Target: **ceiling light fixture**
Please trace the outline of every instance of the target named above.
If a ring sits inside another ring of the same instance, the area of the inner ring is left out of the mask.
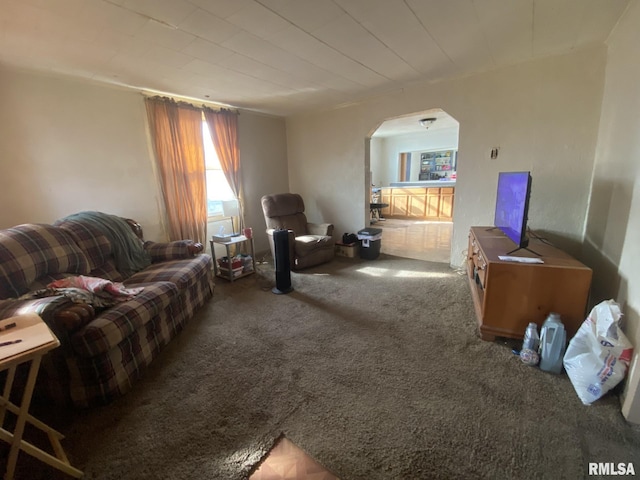
[[[419,120],[420,125],[427,129],[437,120],[435,117],[430,117],[428,118],[424,118]]]

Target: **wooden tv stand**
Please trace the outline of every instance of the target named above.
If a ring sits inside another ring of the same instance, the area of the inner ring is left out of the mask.
[[[497,228],[477,226],[470,229],[467,259],[467,271],[481,338],[491,342],[497,337],[521,339],[529,322],[536,322],[540,328],[550,311],[559,313],[566,330],[568,339],[572,337],[585,319],[592,274],[592,270],[561,250],[535,238],[530,239],[529,248],[539,254],[544,264],[533,264],[499,260],[498,256],[506,255],[517,246]],[[522,249],[510,255],[521,257],[538,257],[529,251]]]

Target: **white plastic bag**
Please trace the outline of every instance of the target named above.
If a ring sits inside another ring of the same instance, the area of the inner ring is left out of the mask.
[[[586,405],[590,404],[601,397],[619,383],[625,376],[633,351],[633,347],[619,327],[619,321],[621,314],[619,305],[612,300],[602,302],[593,308],[589,315],[570,342],[563,359],[565,369],[581,401]]]

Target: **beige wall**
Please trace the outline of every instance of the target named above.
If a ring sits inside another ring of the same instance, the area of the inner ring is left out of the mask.
[[[142,98],[139,93],[56,77],[0,69],[0,148],[0,201],[4,206],[0,211],[0,229],[20,223],[42,222],[48,223],[68,214],[84,210],[99,210],[135,219],[142,223],[147,237],[153,239],[164,236],[160,219],[159,198],[152,167],[146,133],[146,115]]]
[[[640,65],[636,59],[640,50],[640,4],[633,3],[610,37],[606,73],[606,77],[593,180],[593,190],[586,228],[585,250],[594,267],[594,283],[592,303],[612,298],[622,305],[626,333],[637,349],[640,345],[640,135]],[[624,395],[623,414],[633,423],[640,423],[640,397],[639,393],[640,373],[639,357],[636,352]]]
[[[353,106],[287,119],[289,177],[291,189],[304,195],[311,219],[323,218],[334,223],[339,234],[364,228],[368,217],[364,176],[370,167],[365,156],[365,139],[383,120],[412,112],[441,108],[460,122],[458,169],[451,262],[455,265],[463,264],[469,226],[492,224],[498,172],[508,170],[532,170],[533,189],[529,219],[531,228],[544,233],[574,254],[580,254],[589,193],[604,77],[606,50],[602,47],[567,55],[545,59],[456,80],[412,87]],[[501,146],[499,159],[489,160],[490,149],[495,146]]]
[[[0,229],[21,223],[40,222],[49,223],[63,216],[83,210],[98,210],[136,219],[142,224],[147,239],[166,240],[161,196],[154,173],[151,149],[146,130],[146,113],[142,95],[137,92],[68,78],[0,69],[0,159],[0,201],[4,207],[0,209]],[[264,225],[259,199],[262,194],[280,190],[288,191],[285,124],[283,119],[242,112],[239,118],[239,138],[247,204],[247,224],[257,230],[256,249],[268,250],[268,245],[263,237]]]
[[[266,227],[261,205],[261,196],[268,194],[289,192],[285,121],[281,118],[274,118],[251,113],[241,112],[239,119],[239,138],[243,175],[245,202],[245,217],[246,225],[253,228],[254,234],[254,241],[256,252],[269,252],[269,245],[266,233]]]

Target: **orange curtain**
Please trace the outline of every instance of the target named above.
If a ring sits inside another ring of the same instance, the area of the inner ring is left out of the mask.
[[[222,169],[233,192],[239,204],[239,225],[240,229],[244,228],[244,211],[239,149],[238,138],[238,114],[227,110],[215,111],[208,108],[204,108],[204,114]]]
[[[170,240],[189,239],[204,244],[206,237],[207,208],[206,195],[206,179],[202,130],[202,110],[189,105],[178,103],[171,99],[158,97],[152,97],[145,100],[152,139],[155,151],[158,169],[161,179],[161,187],[166,210]]]

